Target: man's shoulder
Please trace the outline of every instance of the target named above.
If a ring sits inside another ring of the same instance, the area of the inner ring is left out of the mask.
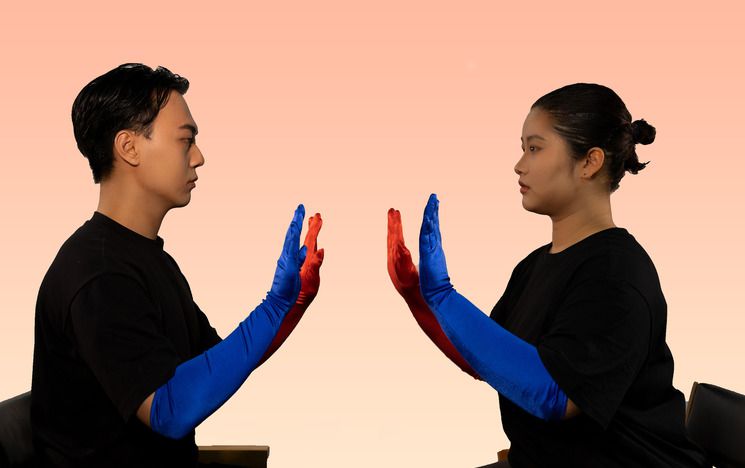
[[[87,221],[77,229],[64,241],[50,265],[41,286],[41,293],[46,289],[53,289],[58,291],[65,290],[70,294],[74,294],[81,287],[96,277],[107,274],[119,274],[138,278],[140,269],[136,267],[138,255],[131,251],[131,247],[122,242],[110,233]]]

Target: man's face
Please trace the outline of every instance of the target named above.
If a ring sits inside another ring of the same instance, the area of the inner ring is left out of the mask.
[[[196,168],[204,164],[204,157],[195,142],[195,136],[198,131],[197,126],[182,95],[173,89],[165,106],[161,108],[152,126],[152,130],[149,140],[142,135],[137,135],[137,150],[140,157],[140,166],[136,172],[138,183],[150,196],[154,203],[162,203],[165,210],[176,207],[182,207],[189,203],[191,196],[191,190],[196,186],[193,182],[197,179]]]

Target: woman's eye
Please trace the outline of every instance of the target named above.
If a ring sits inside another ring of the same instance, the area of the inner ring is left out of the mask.
[[[193,145],[195,142],[195,138],[190,138],[185,140],[189,142],[189,146]]]

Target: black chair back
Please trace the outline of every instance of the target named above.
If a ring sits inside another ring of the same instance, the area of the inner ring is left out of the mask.
[[[745,468],[745,395],[740,394],[714,385],[694,382],[686,412],[686,426],[690,438],[704,449],[709,460],[716,468]]]
[[[27,392],[4,401],[0,402],[0,467],[15,467],[30,466],[33,458],[33,448],[30,411],[31,393]]]

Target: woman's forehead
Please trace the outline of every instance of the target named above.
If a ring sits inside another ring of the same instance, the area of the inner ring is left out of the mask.
[[[546,140],[550,139],[553,132],[552,120],[549,113],[539,108],[535,108],[530,111],[526,117],[523,125],[521,139],[524,141],[531,137],[540,137]]]

